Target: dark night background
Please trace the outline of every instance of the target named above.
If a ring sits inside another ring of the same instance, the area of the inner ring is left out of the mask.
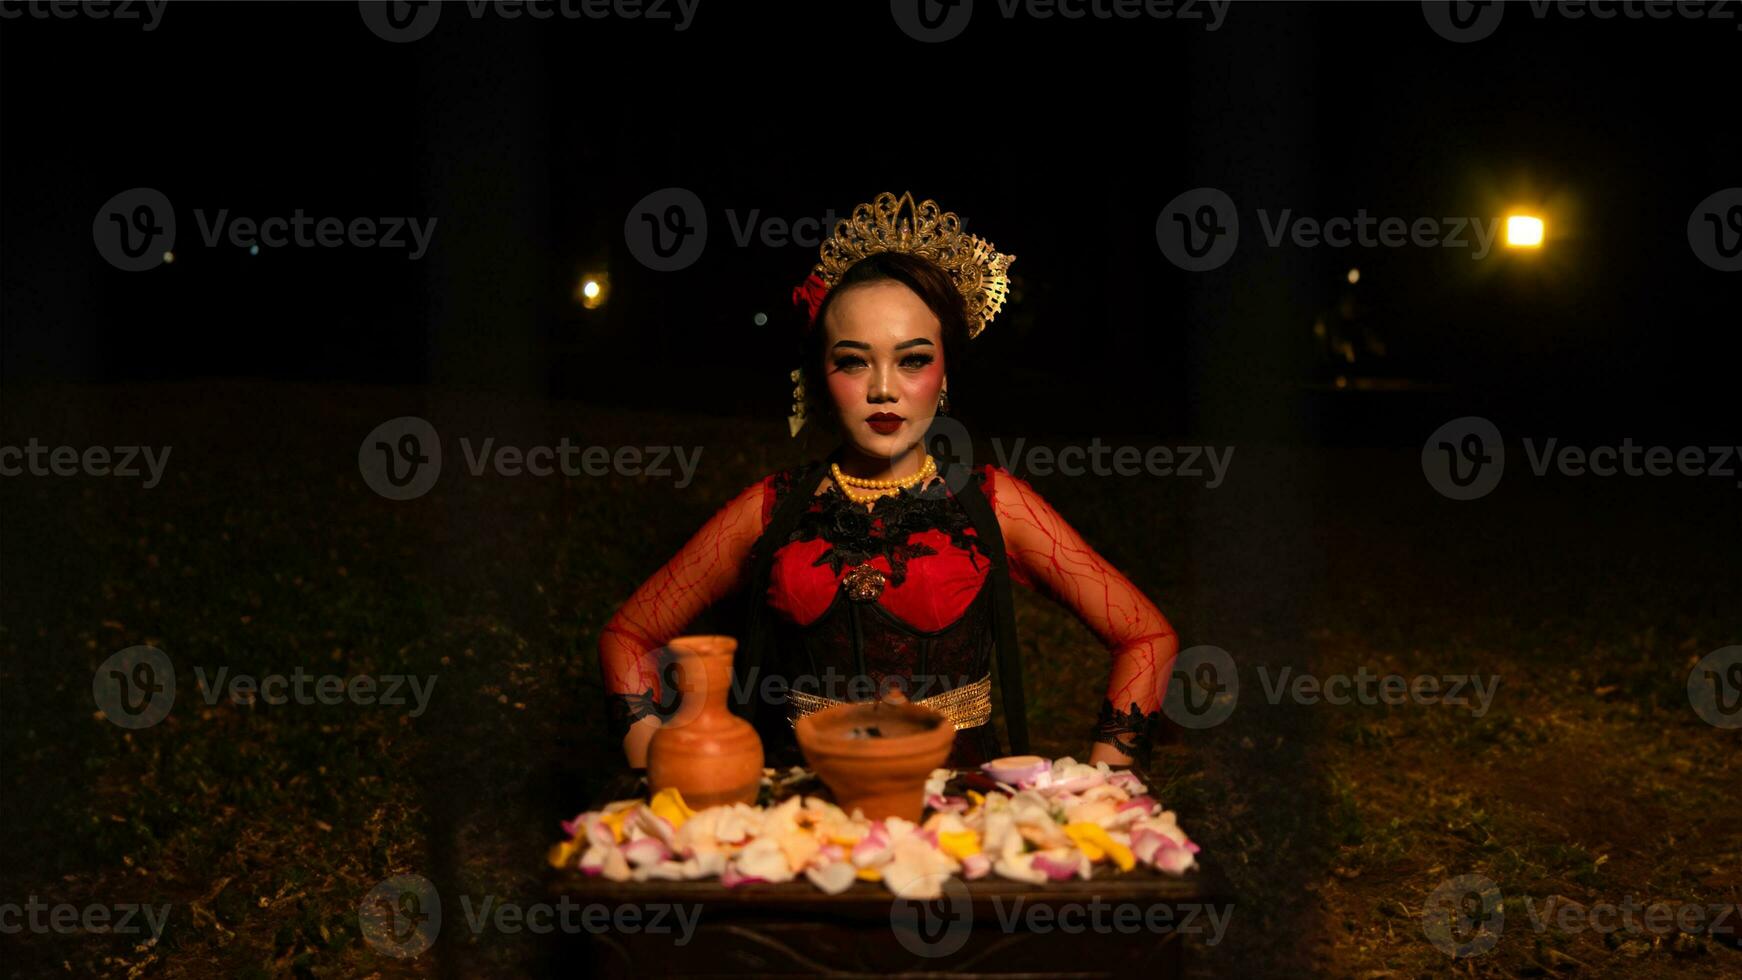
[[[785,294],[814,261],[814,247],[737,247],[726,212],[813,219],[891,188],[937,198],[1018,259],[1019,303],[985,344],[975,404],[1011,428],[1107,426],[1168,435],[1308,427],[1332,438],[1396,410],[1369,404],[1335,416],[1296,387],[1317,380],[1309,324],[1337,300],[1347,266],[1361,266],[1360,302],[1390,348],[1383,373],[1488,393],[1567,423],[1625,418],[1632,429],[1715,428],[1739,342],[1725,315],[1736,296],[1727,277],[1689,259],[1684,222],[1696,202],[1733,181],[1739,136],[1723,109],[1736,33],[1719,22],[1532,19],[1520,8],[1486,41],[1454,46],[1429,31],[1416,4],[1235,5],[1222,29],[1143,30],[1086,21],[1070,45],[1049,45],[1045,25],[981,15],[970,32],[936,49],[911,43],[888,18],[850,4],[701,11],[683,33],[641,22],[463,20],[457,5],[428,39],[395,46],[373,36],[348,4],[171,7],[157,32],[86,22],[16,22],[8,32],[4,227],[6,380],[124,381],[211,377],[463,385],[605,402],[765,417],[783,411]],[[1260,249],[1256,208],[1307,215],[1487,216],[1550,204],[1550,251],[1472,261],[1466,249]],[[438,219],[432,251],[415,263],[401,250],[287,248],[257,256],[198,243],[193,208],[259,217],[297,209],[319,216],[413,215]],[[114,275],[88,243],[91,216],[110,195],[141,185],[164,191],[182,217],[178,263],[153,275]],[[1224,188],[1241,208],[1247,247],[1214,275],[1181,273],[1155,248],[1155,214],[1175,193],[1201,184]],[[640,196],[667,185],[692,189],[706,205],[713,237],[700,262],[676,274],[644,270],[624,250],[622,220]],[[608,269],[615,295],[600,311],[580,310],[572,293],[584,269]],[[1011,398],[1037,375],[1055,398]]]
[[[1742,641],[1742,518],[1732,480],[1532,477],[1514,440],[1736,446],[1741,276],[1708,267],[1689,246],[1689,215],[1713,192],[1742,185],[1736,21],[1569,18],[1512,3],[1493,37],[1456,45],[1431,30],[1418,3],[1235,3],[1223,23],[1004,20],[987,0],[959,39],[923,45],[900,31],[886,3],[702,3],[688,31],[638,20],[508,20],[449,4],[429,37],[394,45],[370,32],[354,3],[171,3],[156,30],[89,18],[0,20],[0,445],[172,445],[164,487],[88,477],[0,478],[0,720],[5,730],[0,901],[173,901],[171,932],[151,951],[71,936],[25,937],[13,969],[166,976],[508,975],[584,969],[521,936],[443,937],[432,956],[390,961],[356,939],[358,896],[388,875],[415,871],[452,893],[542,896],[542,852],[619,761],[598,717],[597,632],[618,604],[735,491],[823,446],[785,433],[794,347],[788,295],[817,259],[814,245],[736,245],[731,217],[818,218],[891,190],[934,199],[1015,259],[1013,295],[950,394],[977,438],[1239,447],[1226,488],[1182,480],[1034,478],[1034,485],[1163,608],[1183,642],[1227,647],[1245,667],[1494,672],[1509,698],[1489,717],[1244,707],[1238,724],[1164,739],[1157,786],[1236,890],[1243,929],[1194,967],[1202,975],[1511,975],[1588,966],[1587,975],[1724,975],[1738,956],[1717,936],[1631,945],[1513,931],[1490,957],[1452,965],[1413,921],[1440,879],[1480,870],[1510,894],[1735,902],[1742,894],[1735,735],[1688,711],[1687,672],[1705,653]],[[697,480],[450,477],[419,501],[385,501],[358,477],[358,440],[399,415],[423,416],[451,440],[705,446]],[[442,691],[426,716],[199,706],[187,669],[220,663],[240,670],[438,673]],[[1067,613],[1026,595],[1021,613],[1037,752],[1082,756],[1106,655]],[[1322,218],[1544,215],[1549,237],[1541,251],[1266,246],[1258,210]],[[235,215],[436,218],[430,249],[206,247],[194,210]],[[128,734],[92,716],[91,674],[108,654],[137,643],[164,648],[188,692],[164,725]],[[1422,442],[1448,419],[1488,417],[1515,451],[1500,489],[1482,501],[1447,501],[1422,478]],[[128,274],[98,255],[91,224],[110,197],[138,186],[162,191],[177,211],[175,262]],[[1178,193],[1208,185],[1237,202],[1240,246],[1218,270],[1183,272],[1157,247],[1157,215]],[[680,272],[648,270],[625,246],[625,219],[640,199],[667,186],[692,190],[707,210],[708,247]],[[583,309],[576,285],[608,273],[607,303]]]

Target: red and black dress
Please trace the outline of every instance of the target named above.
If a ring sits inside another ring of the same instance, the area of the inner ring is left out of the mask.
[[[822,491],[797,467],[770,476],[764,500],[764,533],[751,562],[766,572],[752,577],[752,595],[763,596],[765,624],[748,635],[744,676],[759,686],[747,712],[758,724],[772,766],[798,762],[787,709],[764,694],[788,688],[840,700],[864,700],[895,688],[914,701],[973,684],[992,675],[1001,615],[1009,601],[1008,581],[992,574],[1004,558],[989,500],[980,505],[991,531],[977,527],[965,494],[982,494],[990,468],[973,474],[958,494],[943,480],[883,497],[871,509],[849,500],[831,480]],[[1004,754],[991,723],[958,729],[948,767],[970,767]],[[999,677],[1007,719],[1019,699],[1015,678]]]
[[[1146,760],[1176,642],[1170,625],[1134,585],[1095,552],[1027,483],[996,467],[984,466],[879,499],[871,509],[851,501],[827,477],[825,460],[770,474],[722,508],[670,561],[638,588],[605,628],[600,643],[608,716],[615,743],[644,715],[668,716],[678,708],[659,650],[707,606],[737,592],[745,602],[746,621],[734,666],[732,708],[758,726],[769,766],[800,764],[786,691],[795,690],[839,700],[867,700],[895,687],[916,702],[992,676],[1012,753],[1028,752],[1011,583],[1025,584],[1067,606],[1113,654],[1108,689],[1090,739],[1111,744],[1140,763]],[[1007,751],[991,723],[958,729],[949,767],[973,766]],[[1017,534],[1007,548],[1003,527]]]

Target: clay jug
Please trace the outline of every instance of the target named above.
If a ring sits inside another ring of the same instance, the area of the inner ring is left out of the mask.
[[[739,802],[755,805],[763,774],[764,758],[762,742],[752,724],[731,712],[728,701],[736,642],[731,636],[693,635],[675,638],[667,645],[676,659],[676,684],[682,696],[680,707],[652,736],[648,750],[648,777],[651,793],[675,786],[689,806],[696,809]]]

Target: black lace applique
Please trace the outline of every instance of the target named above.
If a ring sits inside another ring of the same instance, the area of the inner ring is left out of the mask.
[[[607,727],[614,741],[619,742],[626,736],[633,724],[640,719],[651,715],[666,718],[674,712],[675,706],[662,705],[656,698],[651,688],[639,693],[627,693],[607,692],[606,698],[607,716]],[[674,700],[681,700],[681,693],[673,689],[670,696]]]
[[[798,477],[805,467],[791,467],[774,472],[770,478],[770,489],[772,493],[772,499],[769,506],[770,511],[777,508],[780,504],[793,489]]]
[[[990,551],[974,532],[971,520],[963,508],[939,489],[908,490],[880,499],[872,512],[848,499],[832,484],[800,518],[791,541],[822,539],[832,545],[813,564],[819,566],[827,563],[835,573],[882,555],[891,565],[890,583],[898,587],[905,581],[907,561],[938,553],[928,545],[908,540],[913,534],[933,529],[947,533],[953,546],[969,553],[970,560],[978,567],[978,555],[990,558]]]
[[[1110,699],[1104,698],[1092,734],[1092,740],[1109,744],[1131,759],[1139,768],[1147,764],[1151,752],[1152,730],[1161,712],[1143,713],[1136,702],[1131,702],[1127,710],[1121,714],[1114,708]]]

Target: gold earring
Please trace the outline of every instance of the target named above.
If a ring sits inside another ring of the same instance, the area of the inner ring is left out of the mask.
[[[793,404],[789,420],[790,437],[795,437],[806,422],[805,403],[805,392],[802,369],[793,369],[788,377],[795,383],[793,391]]]
[[[943,415],[947,415],[949,410],[949,401],[947,392],[947,388],[940,390],[940,396],[937,410],[937,414]]]

